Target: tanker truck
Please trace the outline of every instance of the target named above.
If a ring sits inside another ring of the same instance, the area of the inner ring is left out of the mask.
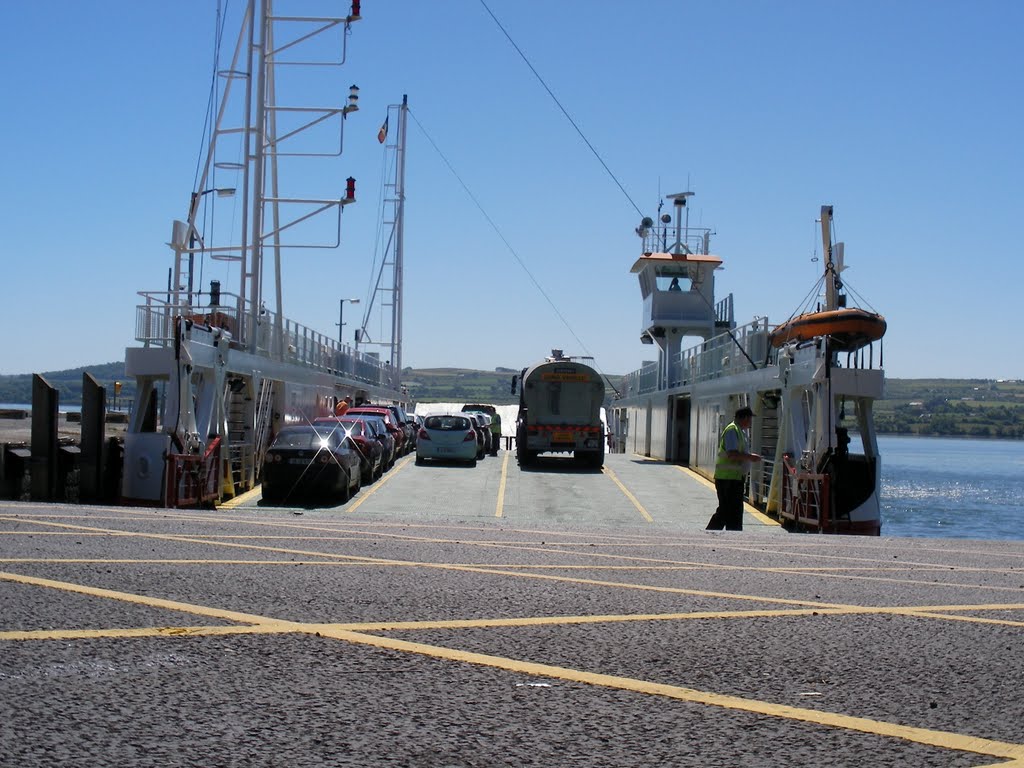
[[[516,429],[517,460],[522,468],[533,464],[540,453],[571,453],[577,463],[596,468],[603,467],[605,436],[600,414],[605,395],[605,386],[601,375],[591,367],[563,355],[561,350],[552,350],[552,355],[541,362],[523,370],[511,383],[514,394],[518,378],[520,395]]]

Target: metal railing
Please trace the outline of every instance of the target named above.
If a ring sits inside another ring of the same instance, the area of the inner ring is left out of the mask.
[[[777,352],[768,342],[768,318],[756,318],[751,322],[728,333],[719,334],[706,341],[680,352],[671,359],[667,382],[670,389],[752,370],[751,360],[758,369],[776,363]],[[658,363],[647,363],[642,368],[627,375],[624,381],[624,397],[650,393],[658,390]]]
[[[276,313],[262,308],[255,320],[244,297],[225,292],[220,294],[221,299],[232,303],[203,308],[169,303],[166,292],[140,292],[146,303],[136,307],[136,340],[147,346],[166,347],[173,343],[175,318],[184,317],[195,325],[219,328],[230,334],[232,347],[245,349],[251,347],[250,340],[255,339],[255,353],[270,358],[343,376],[373,385],[399,389],[399,371],[374,356],[359,352],[335,339],[287,318],[278,319]]]

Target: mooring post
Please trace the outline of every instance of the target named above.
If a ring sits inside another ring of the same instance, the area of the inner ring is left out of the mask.
[[[31,472],[30,490],[32,501],[54,501],[56,496],[58,449],[58,418],[59,394],[56,388],[52,386],[39,374],[33,374],[32,395],[31,458],[30,472]]]
[[[84,503],[100,503],[103,485],[103,458],[105,443],[106,405],[106,391],[91,374],[84,372],[82,383],[81,444],[79,490],[80,501]]]

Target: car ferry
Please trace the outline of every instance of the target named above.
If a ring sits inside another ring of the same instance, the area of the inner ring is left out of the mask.
[[[366,332],[369,309],[352,346],[342,338],[341,310],[348,299],[341,299],[337,339],[286,317],[282,305],[282,260],[296,249],[339,247],[343,208],[356,201],[355,178],[347,177],[334,198],[309,193],[307,175],[294,173],[294,166],[315,157],[331,179],[345,178],[333,164],[343,153],[345,126],[358,110],[358,86],[342,87],[349,36],[361,16],[357,0],[344,15],[324,17],[308,2],[308,13],[275,14],[272,0],[249,0],[240,11],[240,34],[230,65],[217,69],[220,97],[190,200],[186,220],[173,222],[170,245],[173,255],[166,289],[142,291],[136,318],[136,339],[141,345],[126,351],[126,372],[138,385],[125,439],[122,496],[124,503],[174,507],[215,504],[258,486],[269,444],[284,428],[332,415],[342,399],[396,404],[406,398],[401,388],[402,229],[404,196],[404,162],[389,164],[395,175],[386,185],[394,251],[381,261],[393,270],[391,283],[378,279],[378,296],[386,292],[392,316],[390,341],[373,341]],[[389,105],[396,136],[381,135],[384,151],[403,158],[408,106]],[[213,279],[207,293],[193,276],[203,274],[204,259],[208,269],[216,262],[227,262],[227,274],[239,277],[237,292]],[[217,198],[240,198],[239,215],[212,216]],[[298,72],[307,78],[285,78],[295,91],[289,95],[277,80],[281,70]],[[387,348],[387,357],[365,350],[371,344]]]
[[[657,222],[646,216],[636,230],[644,246],[632,269],[639,281],[643,304],[641,343],[653,345],[657,358],[626,377],[622,394],[607,408],[612,448],[683,465],[708,478],[713,478],[720,434],[737,409],[747,405],[755,412],[750,438],[751,450],[764,458],[748,475],[746,501],[777,517],[788,529],[835,533],[880,535],[880,461],[873,418],[873,402],[884,394],[881,341],[886,329],[884,317],[872,311],[848,307],[842,281],[844,246],[832,241],[832,206],[820,209],[825,268],[819,283],[824,302],[811,310],[774,327],[764,316],[739,326],[734,319],[733,297],[715,298],[715,272],[724,261],[709,251],[710,229],[688,227],[686,205],[692,191],[669,196],[675,215],[664,214]]]

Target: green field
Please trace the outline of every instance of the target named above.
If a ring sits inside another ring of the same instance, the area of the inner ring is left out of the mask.
[[[879,433],[985,437],[1024,438],[1024,381],[1017,380],[911,379],[887,379],[886,384],[886,397],[875,405],[876,425]]]

